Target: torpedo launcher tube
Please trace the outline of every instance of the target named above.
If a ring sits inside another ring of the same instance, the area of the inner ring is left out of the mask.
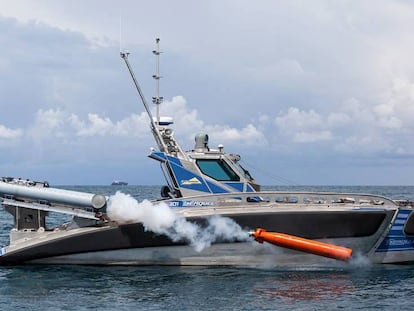
[[[351,258],[352,254],[352,249],[327,243],[312,240],[290,235],[281,233],[273,232],[268,232],[264,229],[258,228],[253,232],[251,234],[257,242],[261,243],[266,242],[282,247],[304,252],[314,254],[320,256],[331,258],[338,260],[347,261]]]
[[[45,187],[28,186],[9,183],[0,181],[0,196],[3,197],[10,196],[14,199],[23,200],[46,201],[53,203],[82,207],[92,207],[96,209],[100,209],[106,205],[107,198],[103,195],[61,189]]]

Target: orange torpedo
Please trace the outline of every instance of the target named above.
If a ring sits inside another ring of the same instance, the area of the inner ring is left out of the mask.
[[[352,255],[352,249],[344,247],[303,238],[286,234],[274,232],[268,232],[264,229],[258,228],[250,234],[260,243],[267,242],[279,246],[291,249],[326,257],[344,261],[348,261]]]

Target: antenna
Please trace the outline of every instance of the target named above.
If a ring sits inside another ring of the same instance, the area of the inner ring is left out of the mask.
[[[135,76],[134,72],[133,72],[128,60],[129,52],[120,52],[120,56],[124,61],[128,69],[137,91],[138,92],[145,109],[150,119],[151,129],[157,143],[161,151],[163,152],[168,149],[167,148],[163,140],[157,125],[155,123],[148,105],[146,100]]]
[[[159,126],[160,121],[159,108],[159,106],[163,101],[163,97],[160,97],[160,79],[162,78],[160,75],[160,54],[162,53],[160,50],[160,43],[159,45],[160,39],[156,37],[156,50],[151,51],[156,57],[156,74],[152,76],[156,81],[156,96],[152,98],[152,102],[156,105],[156,121]]]
[[[120,8],[119,17],[119,42],[120,54],[122,51],[122,12]]]
[[[137,91],[138,92],[145,109],[150,119],[151,129],[153,135],[159,147],[160,151],[169,154],[173,153],[178,155],[179,153],[183,159],[188,159],[187,155],[176,142],[172,136],[172,130],[163,126],[173,123],[167,121],[166,124],[161,124],[158,109],[161,102],[163,98],[159,96],[159,86],[157,82],[157,96],[153,98],[153,102],[157,105],[157,120],[154,119],[144,96],[133,71],[128,60],[129,52],[121,52],[120,55],[124,61],[128,69]],[[156,41],[157,45],[157,50],[153,51],[154,54],[158,56],[161,52],[159,50],[159,40],[157,37]],[[154,77],[158,82],[161,77],[159,75],[159,66],[157,61],[157,73]]]

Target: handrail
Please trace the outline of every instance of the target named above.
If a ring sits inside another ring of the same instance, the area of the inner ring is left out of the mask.
[[[169,201],[175,201],[179,200],[184,201],[202,201],[211,202],[215,204],[230,203],[238,204],[255,203],[290,204],[302,204],[306,205],[325,204],[343,204],[366,205],[376,205],[380,206],[385,205],[398,206],[397,202],[385,197],[379,195],[359,193],[313,192],[300,192],[278,191],[265,191],[263,192],[240,192],[221,194],[198,195],[189,197],[172,199]]]

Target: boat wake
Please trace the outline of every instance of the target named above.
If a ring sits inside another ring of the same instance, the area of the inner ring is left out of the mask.
[[[235,222],[229,218],[216,215],[206,218],[206,226],[201,226],[195,223],[188,221],[183,217],[177,214],[166,204],[162,202],[154,204],[147,200],[139,202],[130,195],[118,191],[109,198],[107,210],[107,214],[110,219],[120,224],[140,222],[142,223],[146,231],[151,231],[158,234],[163,234],[167,236],[175,242],[186,240],[196,251],[200,252],[218,240],[227,242],[238,241],[250,241],[249,232],[244,230]]]

